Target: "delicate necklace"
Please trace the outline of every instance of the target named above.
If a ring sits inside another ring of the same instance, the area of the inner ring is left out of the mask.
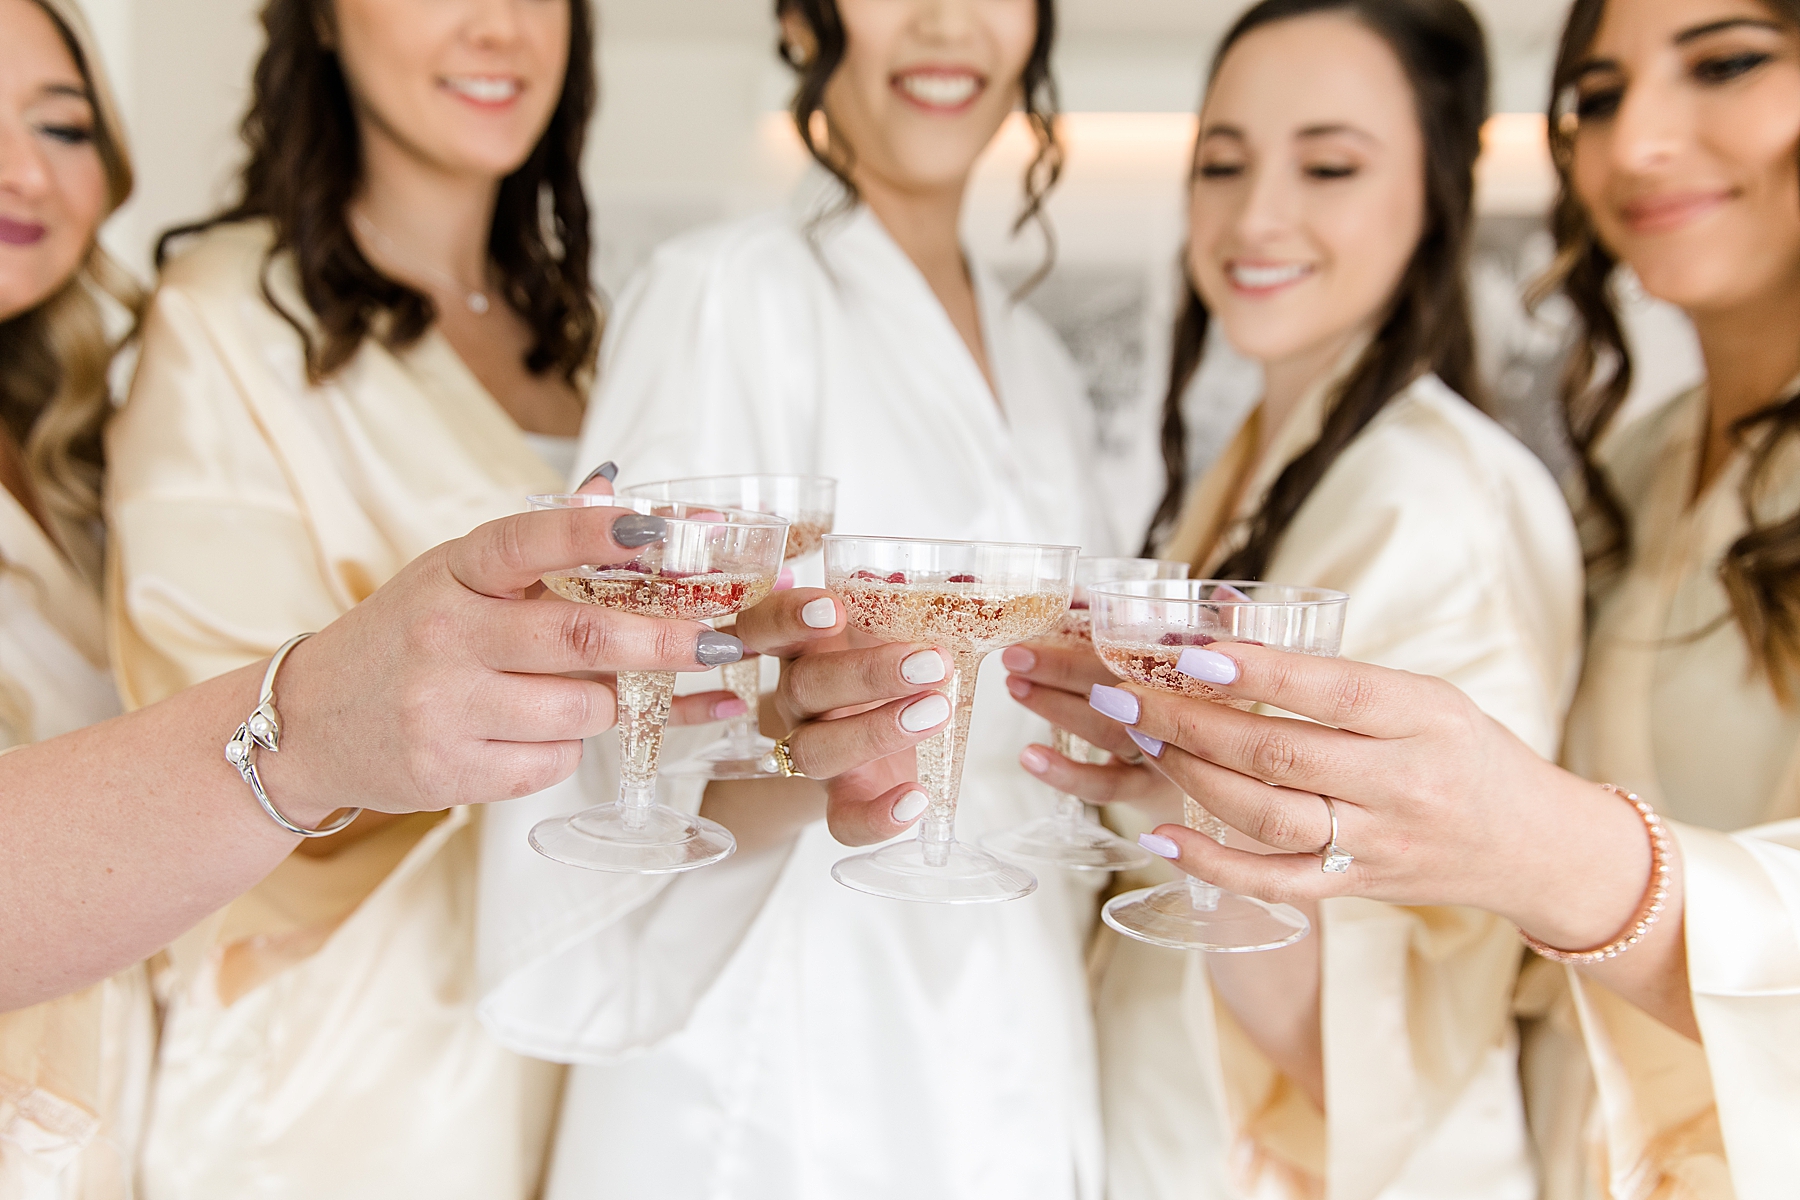
[[[410,259],[398,246],[361,213],[352,213],[352,219],[360,230],[379,244],[389,256],[401,264],[428,276],[447,289],[465,293],[465,304],[469,311],[476,315],[485,315],[489,310],[491,301],[484,290],[469,290],[451,276]]]

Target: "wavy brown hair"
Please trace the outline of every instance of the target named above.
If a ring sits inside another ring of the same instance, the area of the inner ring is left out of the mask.
[[[77,567],[97,578],[104,460],[102,430],[113,409],[107,374],[119,344],[131,336],[144,301],[140,287],[95,241],[77,273],[42,303],[0,324],[0,419],[23,453],[27,475],[52,524],[52,534]],[[86,85],[95,118],[92,137],[108,184],[107,213],[124,203],[133,188],[133,172],[122,129],[89,34],[77,9],[62,0],[37,0],[59,32]],[[130,317],[124,338],[110,337],[99,296],[115,299]]]
[[[346,213],[360,181],[363,156],[351,96],[328,33],[334,20],[331,0],[268,0],[261,17],[268,41],[254,72],[251,103],[240,130],[250,155],[242,174],[238,202],[206,220],[167,231],[157,242],[156,261],[161,266],[174,239],[225,223],[266,218],[274,232],[269,259],[291,252],[302,295],[317,321],[317,336],[274,298],[264,269],[263,297],[295,328],[303,344],[310,382],[318,383],[344,366],[371,334],[392,350],[416,343],[437,317],[431,298],[377,270],[364,256],[352,235]],[[502,297],[530,324],[535,337],[523,360],[532,374],[554,373],[579,388],[593,367],[601,325],[590,277],[589,211],[579,172],[580,156],[598,90],[593,63],[593,20],[588,0],[569,0],[571,19],[565,82],[547,128],[525,162],[501,182],[488,244],[489,257],[502,277]]]
[[[824,108],[825,91],[847,51],[847,35],[836,0],[775,0],[777,19],[796,16],[810,33],[813,45],[805,48],[792,45],[784,34],[778,44],[778,53],[799,78],[789,107],[797,133],[812,158],[832,175],[845,190],[848,204],[855,204],[859,193],[851,178],[855,154],[844,138],[828,137],[823,145],[815,134],[814,114],[830,119]],[[1023,178],[1023,203],[1012,228],[1015,235],[1034,222],[1045,240],[1046,252],[1042,263],[1018,290],[1025,293],[1047,276],[1054,263],[1056,242],[1044,205],[1061,176],[1065,154],[1058,135],[1059,99],[1051,62],[1056,33],[1055,0],[1036,0],[1037,26],[1032,50],[1020,78],[1021,108],[1037,148]]]
[[[1630,526],[1614,488],[1596,459],[1594,451],[1628,396],[1634,372],[1612,289],[1618,261],[1601,243],[1571,183],[1571,165],[1578,118],[1568,101],[1604,14],[1604,0],[1575,0],[1563,31],[1553,73],[1547,129],[1560,183],[1551,221],[1557,251],[1550,270],[1533,288],[1534,299],[1562,291],[1577,314],[1577,335],[1562,378],[1563,411],[1568,435],[1579,454],[1585,490],[1583,518],[1591,566],[1611,570],[1628,560],[1632,550]],[[1783,396],[1734,423],[1732,435],[1750,454],[1741,496],[1749,528],[1725,552],[1717,571],[1756,665],[1783,703],[1793,703],[1800,669],[1800,511],[1763,520],[1755,501],[1775,478],[1778,457],[1800,434],[1800,396]],[[1800,0],[1763,0],[1769,13],[1792,30],[1800,30]]]
[[[1384,40],[1399,61],[1412,89],[1423,142],[1424,229],[1369,344],[1336,392],[1317,440],[1281,472],[1250,522],[1248,540],[1214,571],[1223,578],[1260,579],[1289,524],[1338,457],[1396,394],[1427,370],[1474,404],[1481,398],[1465,271],[1473,227],[1474,168],[1487,109],[1488,69],[1484,38],[1478,22],[1461,0],[1263,0],[1240,17],[1216,50],[1208,78],[1215,78],[1228,51],[1252,30],[1284,20],[1318,14],[1341,14],[1355,19]],[[1210,315],[1185,268],[1185,298],[1174,331],[1168,387],[1164,399],[1161,437],[1166,490],[1153,518],[1146,553],[1171,532],[1187,490],[1187,432],[1181,402],[1202,361]]]

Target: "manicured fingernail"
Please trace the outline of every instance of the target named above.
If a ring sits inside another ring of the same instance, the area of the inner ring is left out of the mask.
[[[803,623],[811,629],[825,629],[833,627],[837,620],[837,611],[835,601],[829,597],[821,597],[804,605],[800,613]]]
[[[1134,695],[1117,687],[1096,684],[1092,686],[1090,693],[1090,706],[1105,716],[1128,725],[1136,724],[1140,715],[1140,703]]]
[[[1171,838],[1151,833],[1139,835],[1138,842],[1143,848],[1156,855],[1171,860],[1180,858],[1180,848]]]
[[[665,536],[667,524],[664,518],[648,514],[628,513],[616,519],[612,527],[612,538],[618,545],[629,548],[638,548],[660,540]]]
[[[1035,746],[1029,746],[1020,754],[1020,760],[1024,768],[1035,775],[1043,774],[1050,767],[1050,760],[1044,752]]]
[[[708,630],[698,636],[695,654],[696,661],[706,666],[715,666],[740,661],[744,656],[744,645],[736,636]]]
[[[913,702],[901,711],[899,718],[901,727],[908,732],[919,732],[939,725],[950,716],[949,702],[942,695],[933,693]]]
[[[1018,676],[1008,676],[1006,682],[1009,692],[1015,699],[1022,700],[1029,696],[1032,686],[1030,681]]]
[[[1177,662],[1177,670],[1190,677],[1212,684],[1226,685],[1236,682],[1239,673],[1237,664],[1229,657],[1220,653],[1202,648],[1190,647],[1181,653]]]
[[[892,807],[891,816],[896,823],[905,824],[912,822],[924,812],[929,802],[928,796],[920,791],[912,791],[902,796]]]
[[[1164,748],[1164,742],[1160,740],[1140,733],[1136,730],[1128,727],[1125,731],[1137,747],[1145,754],[1153,758],[1160,758]]]
[[[712,708],[712,717],[716,720],[728,719],[744,715],[748,712],[748,706],[744,701],[735,697],[717,702]]]
[[[1020,672],[1029,672],[1035,668],[1037,661],[1035,654],[1022,646],[1013,646],[1004,650],[1002,654],[1002,663],[1009,671]]]
[[[900,665],[900,672],[904,681],[910,684],[922,684],[942,682],[947,675],[943,659],[934,648],[916,652],[906,657]]]
[[[610,483],[615,480],[618,473],[618,465],[609,459],[596,468],[585,477],[580,486],[584,487],[596,478],[603,478]]]
[[[791,590],[795,585],[795,577],[791,568],[784,567],[779,573],[773,590],[778,591]]]

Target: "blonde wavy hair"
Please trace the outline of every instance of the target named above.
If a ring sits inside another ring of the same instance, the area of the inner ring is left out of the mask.
[[[133,278],[95,241],[79,269],[63,286],[36,307],[0,323],[0,419],[22,450],[27,477],[46,513],[53,538],[80,572],[97,583],[102,556],[101,493],[104,469],[102,431],[113,410],[108,374],[119,347],[134,335],[146,296]],[[124,203],[133,187],[133,173],[124,131],[92,34],[75,0],[34,0],[58,29],[86,85],[95,114],[95,143],[108,183],[107,215]],[[0,725],[28,738],[31,726],[29,702],[0,678]],[[129,317],[123,336],[110,336],[102,296],[115,300]]]

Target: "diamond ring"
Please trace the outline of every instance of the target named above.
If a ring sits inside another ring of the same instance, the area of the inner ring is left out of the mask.
[[[1330,820],[1330,834],[1328,842],[1319,853],[1322,859],[1322,869],[1324,873],[1345,874],[1354,860],[1353,856],[1339,849],[1336,844],[1338,833],[1338,819],[1333,798],[1321,795],[1321,798],[1327,806]]]

